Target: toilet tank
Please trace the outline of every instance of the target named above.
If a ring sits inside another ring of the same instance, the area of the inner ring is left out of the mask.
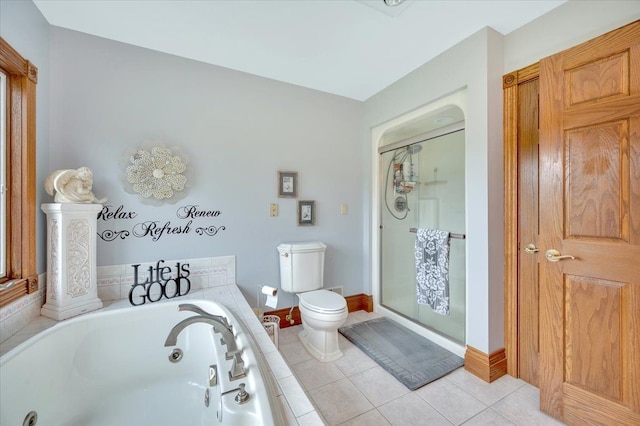
[[[326,245],[321,242],[304,242],[300,243],[286,243],[280,244],[277,248],[279,253],[280,265],[281,289],[286,292],[297,293],[320,289],[323,287],[324,258]]]

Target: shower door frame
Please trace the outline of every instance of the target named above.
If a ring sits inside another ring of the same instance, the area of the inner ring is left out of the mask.
[[[466,112],[466,91],[462,90],[447,97],[372,129],[373,146],[372,153],[372,172],[374,184],[372,188],[372,204],[371,275],[372,290],[374,302],[374,310],[391,318],[407,328],[428,339],[461,357],[466,355],[466,341],[461,345],[434,331],[380,304],[382,263],[381,262],[381,217],[382,213],[381,202],[381,191],[383,180],[381,163],[382,159],[380,149],[384,152],[409,144],[416,138],[422,137],[421,142],[425,136],[431,133],[432,137],[436,137],[437,132],[463,123],[459,130],[465,129]],[[388,130],[397,128],[418,118],[427,116],[445,107],[456,106],[462,111],[465,120],[424,133],[412,138],[408,138],[402,141],[381,145],[382,137]],[[465,262],[465,312],[468,312],[468,264]],[[468,316],[465,313],[465,341],[467,338],[469,329]],[[465,255],[468,259],[468,248],[465,244]],[[452,133],[452,129],[441,134],[442,135]],[[467,206],[466,208],[465,217],[468,213]],[[465,164],[469,161],[465,157]],[[465,135],[465,148],[467,143]]]

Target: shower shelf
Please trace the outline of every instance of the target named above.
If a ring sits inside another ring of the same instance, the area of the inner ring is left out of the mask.
[[[457,239],[466,239],[466,235],[465,234],[451,233],[450,234],[450,238]],[[417,228],[410,228],[408,232],[415,233],[417,232]]]
[[[395,189],[396,193],[401,194],[406,194],[411,192],[415,187],[418,182],[412,181],[400,181],[396,187]]]
[[[445,184],[448,182],[445,180],[434,180],[432,181],[418,182],[418,184],[423,185],[434,185],[441,184]]]
[[[436,166],[433,171],[433,175],[434,179],[430,181],[421,182],[417,182],[420,184],[423,185],[428,185],[445,184],[448,182],[445,180],[438,179],[438,169]]]

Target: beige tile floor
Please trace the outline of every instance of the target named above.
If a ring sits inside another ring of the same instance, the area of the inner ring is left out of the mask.
[[[340,334],[340,346],[345,356],[335,362],[321,363],[312,358],[300,343],[297,336],[302,326],[283,328],[279,332],[279,349],[327,425],[364,425],[368,426],[389,425],[528,425],[543,426],[564,424],[538,411],[538,389],[521,380],[505,376],[489,384],[467,372],[462,368],[415,391],[411,391],[390,375]],[[347,324],[374,318],[379,314],[357,311],[348,315]]]

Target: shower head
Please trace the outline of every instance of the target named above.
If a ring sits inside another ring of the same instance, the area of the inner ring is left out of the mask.
[[[406,148],[408,153],[411,154],[415,154],[421,151],[422,147],[422,146],[418,144],[413,144],[415,145],[410,145]]]
[[[394,152],[393,159],[392,161],[401,163],[410,155],[416,154],[421,151],[422,145],[418,144],[410,145],[396,149]]]

